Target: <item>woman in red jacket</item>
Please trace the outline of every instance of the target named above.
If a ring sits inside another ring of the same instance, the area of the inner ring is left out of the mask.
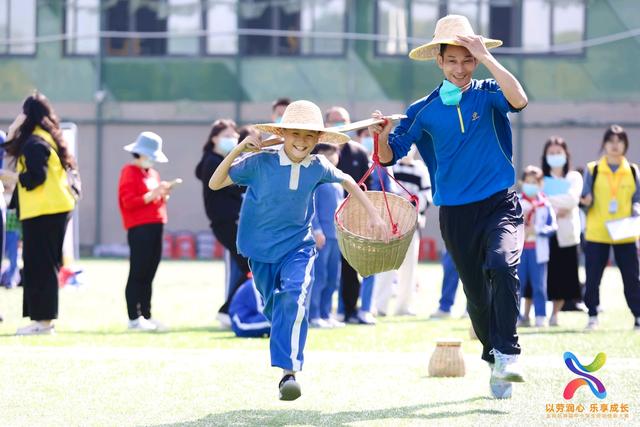
[[[135,142],[124,147],[125,150],[132,153],[134,158],[132,162],[124,166],[121,172],[119,184],[119,204],[130,249],[130,269],[125,293],[129,318],[128,329],[152,331],[159,328],[160,324],[151,318],[151,306],[152,284],[162,253],[163,227],[167,220],[166,204],[172,185],[165,181],[161,181],[159,173],[153,168],[154,162],[164,163],[169,161],[162,151],[162,138],[153,132],[142,132]]]

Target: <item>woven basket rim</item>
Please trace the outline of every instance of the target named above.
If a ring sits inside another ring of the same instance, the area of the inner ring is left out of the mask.
[[[413,235],[417,226],[417,222],[414,222],[413,226],[404,233],[399,235],[390,237],[389,242],[379,239],[375,239],[355,233],[351,231],[344,227],[342,223],[336,221],[336,230],[340,233],[342,233],[352,238],[355,238],[370,242],[380,242],[389,243],[397,241],[404,239],[408,235]],[[415,210],[417,219],[417,208],[407,199],[401,196],[392,193],[380,191],[374,191],[368,190],[364,193],[386,193],[386,195],[408,203]],[[338,215],[340,218],[342,214],[347,207],[346,204],[343,209]]]

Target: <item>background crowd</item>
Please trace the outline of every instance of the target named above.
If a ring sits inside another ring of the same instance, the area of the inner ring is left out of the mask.
[[[606,223],[640,215],[640,178],[637,166],[625,156],[630,142],[624,128],[613,124],[604,131],[600,146],[601,157],[585,165],[572,165],[569,144],[560,136],[551,136],[545,144],[539,165],[527,165],[520,178],[520,199],[526,226],[525,248],[518,271],[522,284],[521,293],[524,300],[518,325],[540,327],[561,325],[561,310],[588,310],[587,329],[598,328],[599,286],[612,249],[623,280],[625,297],[634,319],[634,328],[640,330],[640,286],[636,232],[630,224],[626,235],[613,239]],[[61,134],[59,121],[48,100],[38,92],[26,98],[20,114],[2,137],[3,167],[0,177],[4,185],[2,243],[4,261],[0,283],[6,288],[24,286],[24,316],[33,320],[16,334],[53,334],[58,313],[58,276],[62,263],[62,244],[69,216],[77,201],[68,177],[77,166]],[[315,280],[309,301],[310,326],[320,328],[342,327],[347,323],[375,326],[376,317],[389,315],[412,316],[428,302],[415,300],[417,286],[436,286],[429,278],[417,276],[419,235],[417,231],[401,269],[361,278],[339,253],[332,216],[346,194],[334,184],[322,184],[315,193],[313,231],[319,255],[315,263]],[[153,164],[168,161],[162,150],[162,137],[148,130],[123,148],[132,154],[131,162],[123,166],[120,179],[118,201],[131,252],[126,294],[130,330],[161,330],[165,327],[151,316],[152,283],[161,257],[163,227],[168,221],[166,205],[177,182],[163,181]],[[239,127],[232,119],[215,120],[203,144],[201,157],[194,174],[202,183],[203,208],[215,237],[228,251],[224,305],[218,308],[217,318],[224,327],[232,327],[240,337],[268,334],[259,297],[252,286],[248,262],[236,249],[237,223],[245,189],[231,185],[215,192],[208,187],[209,178],[228,153],[247,136],[261,134],[250,126]],[[365,182],[366,188],[404,194],[396,181],[418,197],[421,228],[428,219],[431,202],[431,186],[426,165],[414,151],[386,171],[378,170]],[[321,143],[316,150],[358,182],[372,163],[373,139],[366,128],[349,134],[352,140],[338,147]],[[459,277],[447,252],[442,255],[443,272],[442,297],[432,319],[450,317]],[[346,125],[352,120],[344,107],[333,107],[324,112],[326,127]],[[271,120],[277,124],[290,100],[282,97],[272,103]],[[580,281],[579,264],[585,265],[586,283]],[[536,317],[530,318],[531,306]]]

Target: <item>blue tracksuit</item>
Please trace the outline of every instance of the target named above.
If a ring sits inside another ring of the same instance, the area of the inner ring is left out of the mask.
[[[271,325],[269,321],[263,314],[264,306],[262,299],[251,279],[249,279],[238,288],[234,294],[229,307],[229,315],[231,319],[231,327],[237,337],[264,337],[270,334]]]
[[[348,177],[337,169],[322,155],[310,156],[300,163],[292,163],[284,151],[262,151],[239,158],[230,168],[229,175],[234,183],[248,187],[240,213],[237,246],[240,253],[248,258],[255,284],[265,302],[264,314],[272,323],[270,345],[272,365],[297,372],[302,368],[304,348],[308,326],[307,298],[313,281],[313,268],[316,252],[311,227],[313,212],[311,201],[314,191],[320,184],[332,182],[341,183]]]
[[[442,293],[439,302],[439,310],[449,313],[454,302],[459,280],[459,276],[454,263],[449,253],[445,250],[442,254],[441,262],[443,270]]]
[[[309,315],[310,319],[328,319],[331,313],[332,297],[340,282],[341,262],[341,254],[339,249],[334,221],[334,213],[344,197],[344,191],[341,185],[334,183],[327,183],[319,186],[316,190],[314,198],[314,207],[313,228],[322,232],[326,239],[324,247],[318,251],[318,256],[315,263],[315,278],[312,290]]]

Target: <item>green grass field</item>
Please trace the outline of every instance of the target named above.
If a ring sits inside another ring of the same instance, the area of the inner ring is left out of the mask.
[[[154,285],[153,314],[171,329],[163,333],[128,333],[124,289],[128,267],[126,261],[81,261],[86,287],[62,290],[57,336],[13,337],[16,328],[28,322],[21,318],[22,290],[0,290],[0,311],[6,319],[0,326],[0,426],[47,426],[96,425],[100,426],[301,425],[355,426],[438,425],[638,425],[640,418],[640,333],[632,330],[633,320],[623,297],[621,280],[617,269],[607,269],[602,289],[601,330],[585,334],[586,314],[561,312],[559,329],[521,329],[522,360],[528,382],[514,387],[514,398],[503,402],[490,399],[488,387],[489,369],[479,360],[480,343],[468,339],[469,321],[457,318],[444,321],[427,321],[428,313],[436,309],[442,272],[438,264],[420,266],[419,316],[412,318],[384,317],[376,327],[352,325],[336,330],[309,330],[304,371],[298,377],[303,388],[303,397],[291,403],[277,400],[277,385],[281,371],[269,367],[268,340],[261,339],[242,340],[219,328],[213,318],[223,296],[221,263],[189,262],[162,262]],[[608,396],[600,402],[587,387],[581,387],[571,402],[563,400],[564,386],[576,376],[565,367],[562,356],[566,350],[575,353],[583,364],[589,364],[598,352],[606,352],[608,360],[595,374],[606,386]],[[462,338],[467,371],[464,378],[429,378],[427,371],[430,356],[438,337]],[[545,411],[548,404],[582,403],[587,409],[577,417],[551,418]],[[619,414],[588,413],[591,403],[606,404],[611,411],[614,404],[628,404],[628,419]],[[461,313],[465,302],[460,290],[454,312]]]

